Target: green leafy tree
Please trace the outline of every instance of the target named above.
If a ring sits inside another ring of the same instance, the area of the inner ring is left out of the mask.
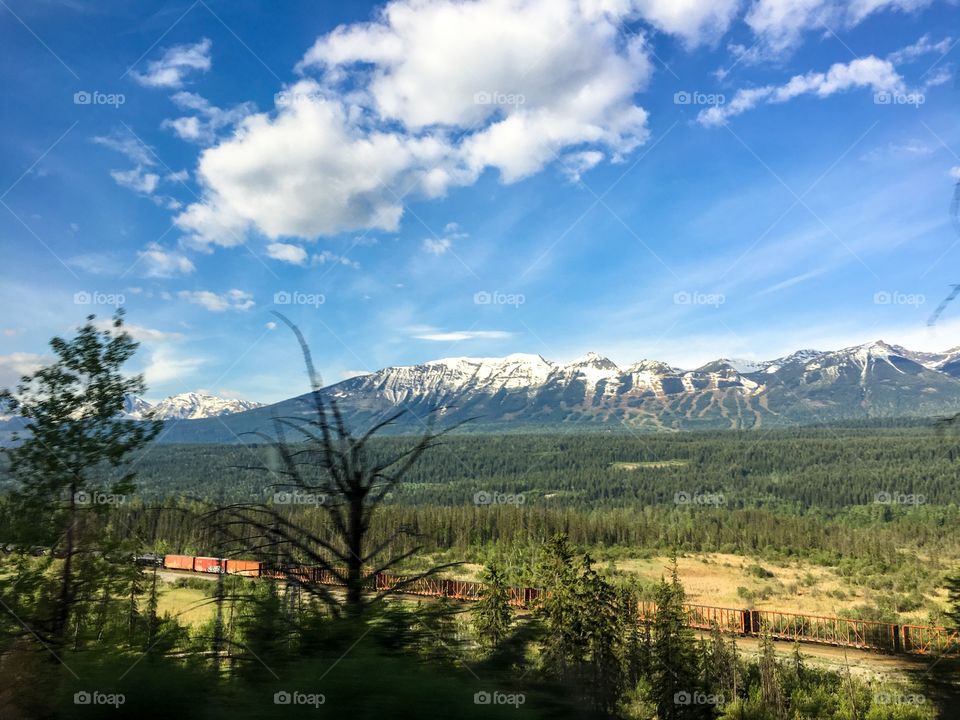
[[[62,645],[77,605],[103,598],[104,576],[101,572],[111,553],[103,547],[111,541],[98,532],[111,506],[133,490],[134,472],[126,472],[113,482],[105,481],[106,470],[120,468],[133,452],[147,444],[160,430],[159,422],[135,423],[123,419],[126,397],[145,392],[143,377],[123,374],[122,367],[133,355],[138,345],[123,328],[123,311],[119,309],[109,327],[100,329],[91,314],[72,340],[55,337],[50,343],[55,362],[21,379],[15,391],[3,390],[0,400],[25,420],[25,433],[15,438],[16,446],[4,450],[15,485],[11,500],[17,522],[16,533],[23,545],[40,545],[49,549],[51,555],[62,559],[56,596],[50,601],[49,616],[34,618],[34,629],[55,645]],[[100,558],[90,559],[94,549],[104,553]]]

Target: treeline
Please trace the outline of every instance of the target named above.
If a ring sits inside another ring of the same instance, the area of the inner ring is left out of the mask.
[[[870,504],[883,497],[930,504],[960,504],[960,485],[955,464],[960,455],[957,435],[937,432],[929,426],[912,424],[886,427],[824,427],[758,432],[681,433],[672,435],[575,434],[451,435],[412,466],[403,484],[388,499],[395,504],[457,505],[472,502],[479,492],[522,493],[525,504],[597,508],[674,503],[677,494],[719,493],[729,508],[778,507],[801,513],[808,508],[831,509]],[[185,495],[204,498],[263,499],[279,488],[280,477],[247,469],[270,463],[269,451],[263,446],[231,445],[153,445],[131,458],[138,475],[138,493],[146,497]],[[379,437],[370,443],[371,458],[386,457],[411,441],[404,437]]]
[[[825,565],[836,565],[848,558],[866,564],[879,561],[893,568],[922,553],[933,565],[960,556],[960,536],[947,530],[960,525],[960,509],[954,506],[894,509],[884,506],[852,509],[828,519],[812,515],[789,515],[766,509],[728,510],[724,509],[656,507],[587,510],[500,505],[447,507],[394,505],[382,507],[369,529],[371,542],[378,544],[395,536],[398,528],[406,530],[392,540],[393,550],[400,554],[419,547],[425,552],[454,551],[465,559],[480,559],[540,546],[559,531],[603,558],[672,552],[725,552],[776,559],[803,558]],[[208,506],[178,499],[155,507],[137,503],[115,507],[110,526],[122,528],[128,537],[138,538],[144,547],[173,553],[210,554],[216,549],[216,539],[202,517]],[[283,512],[315,536],[325,539],[331,528],[318,508],[292,507]],[[242,542],[235,547],[236,555],[243,556]],[[257,556],[252,540],[247,555]]]

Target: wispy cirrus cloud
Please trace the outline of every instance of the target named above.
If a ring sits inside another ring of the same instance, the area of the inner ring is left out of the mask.
[[[162,182],[175,183],[182,182],[187,176],[186,171],[174,172],[161,176],[158,166],[156,155],[152,148],[142,142],[130,133],[114,132],[109,135],[93,137],[93,142],[115,151],[125,156],[133,163],[133,167],[125,169],[110,169],[110,175],[117,184],[149,198],[156,204],[177,211],[180,207],[180,202],[171,197],[155,193]]]
[[[447,224],[444,228],[442,236],[424,238],[422,246],[427,253],[435,255],[443,255],[453,247],[454,242],[467,238],[469,235],[463,231],[457,223],[452,222]]]
[[[473,340],[489,340],[506,339],[512,337],[513,333],[505,331],[493,330],[462,330],[458,331],[448,331],[426,332],[412,336],[417,339],[438,342],[455,342]]]
[[[151,386],[173,383],[184,389],[191,388],[195,373],[207,362],[205,358],[198,356],[188,356],[180,354],[172,347],[168,345],[160,345],[149,352],[148,359],[143,371],[146,382]]]
[[[888,55],[888,59],[896,65],[899,65],[911,62],[927,54],[936,54],[943,55],[950,51],[954,43],[953,39],[948,36],[936,42],[932,41],[929,33],[920,37],[916,42],[902,48]]]
[[[145,72],[141,73],[136,71],[130,72],[133,79],[140,84],[146,87],[159,88],[178,88],[182,86],[187,75],[195,71],[206,72],[211,68],[211,40],[204,38],[196,43],[179,45],[167,49],[160,59],[149,62]]]
[[[255,305],[255,301],[250,293],[237,289],[232,289],[225,293],[219,294],[209,291],[180,291],[177,296],[194,304],[200,305],[212,312],[225,312],[229,310],[242,311],[247,311]]]
[[[884,11],[910,12],[929,6],[934,0],[755,0],[747,11],[744,20],[754,33],[757,41],[751,47],[737,46],[733,49],[746,62],[756,62],[790,53],[798,47],[808,32],[831,34],[855,27],[871,15]]]
[[[226,109],[215,106],[203,97],[195,93],[180,91],[172,96],[173,103],[183,110],[192,111],[194,115],[187,115],[162,121],[162,127],[172,130],[177,136],[186,141],[202,145],[209,145],[217,140],[219,131],[233,126],[257,110],[253,102],[245,102]]]
[[[826,72],[811,72],[801,75],[796,75],[783,85],[770,85],[739,90],[728,104],[711,106],[701,111],[697,117],[699,124],[706,126],[721,125],[731,118],[744,113],[761,104],[773,104],[784,103],[803,95],[811,95],[822,99],[854,88],[870,88],[875,92],[901,92],[905,86],[903,79],[898,73],[891,62],[874,56],[869,56],[844,63],[836,63]]]

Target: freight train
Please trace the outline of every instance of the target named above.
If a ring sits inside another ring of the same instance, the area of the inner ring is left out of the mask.
[[[766,635],[779,639],[898,653],[960,656],[960,631],[941,627],[890,623],[846,618],[790,613],[778,611],[718,607],[688,604],[684,606],[688,626],[702,630],[716,629],[722,632],[755,637]],[[250,577],[295,578],[298,582],[337,586],[344,584],[336,574],[324,568],[298,566],[279,570],[258,561],[182,555],[139,556],[137,561],[179,571],[236,575]],[[473,601],[481,599],[486,585],[478,582],[433,577],[401,576],[384,573],[369,573],[363,579],[369,591],[393,590],[405,594]],[[508,603],[515,608],[534,607],[546,595],[538,588],[509,587]],[[656,606],[642,601],[636,608],[636,621],[650,623],[656,617]]]
[[[151,556],[138,556],[138,561],[144,564],[153,564],[171,570],[203,573],[237,575],[248,577],[296,578],[300,582],[335,586],[345,584],[332,572],[323,568],[302,566],[280,569],[269,568],[261,561],[227,559],[214,557],[181,555]],[[479,582],[431,577],[401,576],[384,573],[375,573],[364,576],[365,584],[369,590],[380,591],[395,589],[405,594],[448,598],[468,601],[480,599],[485,585]],[[541,592],[538,588],[524,588],[510,587],[508,603],[515,607],[527,607],[532,605],[540,598]]]

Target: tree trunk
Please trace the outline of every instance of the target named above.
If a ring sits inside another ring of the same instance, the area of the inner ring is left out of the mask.
[[[360,615],[363,608],[362,546],[363,534],[363,496],[359,494],[349,498],[350,507],[348,547],[349,551],[347,561],[347,587],[346,610],[352,616]]]
[[[74,532],[77,516],[77,511],[75,499],[76,489],[76,483],[71,483],[70,487],[69,508],[69,521],[65,536],[65,556],[61,576],[61,583],[59,596],[55,608],[55,613],[52,631],[53,644],[58,646],[63,644],[72,606],[74,601],[73,570],[73,556],[75,552],[75,541]]]

